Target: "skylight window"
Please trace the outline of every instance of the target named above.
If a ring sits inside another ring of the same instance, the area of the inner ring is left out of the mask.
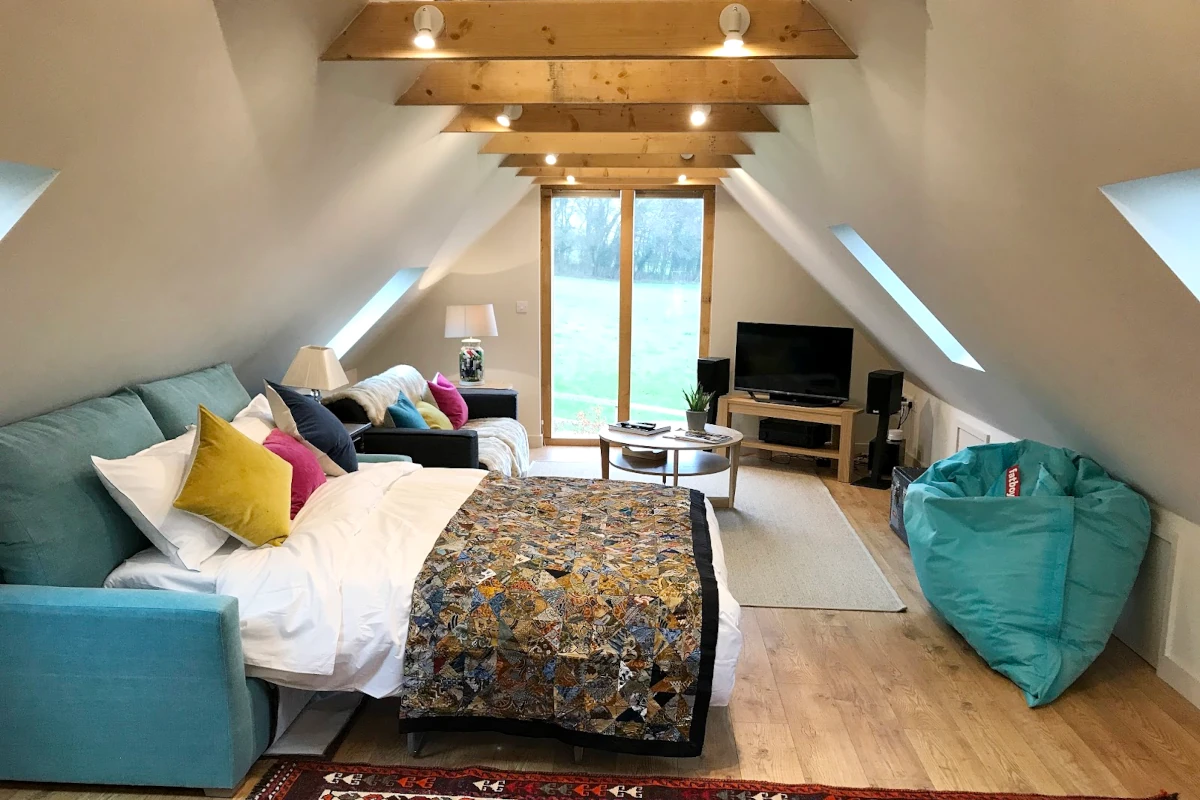
[[[1101,187],[1102,192],[1192,293],[1200,300],[1200,169],[1186,171],[1116,183]]]
[[[913,292],[904,283],[852,227],[843,224],[829,228],[850,252],[950,360],[955,363],[983,372],[982,367],[966,350]]]
[[[398,271],[346,324],[326,345],[333,350],[339,359],[346,355],[351,349],[417,281],[423,272],[424,268],[406,268]]]
[[[56,170],[13,162],[0,161],[0,239],[3,239],[46,189],[58,174]]]

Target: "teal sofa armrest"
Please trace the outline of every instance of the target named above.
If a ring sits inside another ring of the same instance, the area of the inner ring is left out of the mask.
[[[270,741],[271,705],[267,683],[245,678],[236,600],[230,597],[163,591],[0,585],[0,779],[10,780],[234,789]]]
[[[379,453],[372,454],[364,453],[358,453],[357,457],[358,463],[380,463],[403,462],[412,462],[412,458],[406,455]]]

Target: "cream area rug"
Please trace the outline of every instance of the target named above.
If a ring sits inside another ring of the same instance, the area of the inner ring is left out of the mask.
[[[897,612],[906,608],[818,476],[797,468],[745,456],[739,467],[736,509],[716,509],[733,596],[744,606]],[[531,476],[600,478],[599,452],[593,451],[594,461],[534,461]],[[715,475],[681,479],[681,484],[721,498],[728,495],[728,472]],[[657,483],[660,479],[611,469],[609,478]]]

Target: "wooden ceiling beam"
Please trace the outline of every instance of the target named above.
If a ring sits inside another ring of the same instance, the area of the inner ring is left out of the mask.
[[[607,179],[602,178],[584,179],[577,179],[574,183],[570,183],[564,178],[534,178],[534,185],[571,187],[577,189],[656,189],[676,187],[703,186],[712,186],[721,184],[721,178],[709,178],[689,179],[681,185],[676,179],[667,178],[663,179],[635,178],[619,179],[615,178]]]
[[[370,2],[323,54],[323,60],[372,60],[395,59],[423,60],[558,59],[594,59],[715,58],[734,55],[739,59],[852,58],[856,56],[812,4],[801,0],[743,0],[751,15],[751,24],[744,37],[744,47],[737,51],[725,50],[718,19],[728,0],[606,0],[602,2],[580,2],[576,0],[456,0],[435,5],[444,15],[445,27],[430,50],[415,47],[413,16],[423,0],[407,0],[403,2]]]
[[[657,153],[662,154],[752,154],[752,149],[735,133],[700,134],[682,133],[591,134],[587,133],[545,134],[503,133],[494,135],[486,142],[480,152],[487,154],[509,154],[516,153],[537,154],[554,153],[595,154],[600,153],[619,154]]]
[[[689,160],[685,160],[678,154],[558,154],[556,167],[610,168],[663,168],[675,170],[714,168],[732,169],[740,167],[737,160],[731,155],[718,155],[696,154]],[[505,157],[501,163],[501,167],[545,167],[544,154],[512,154]]]
[[[690,178],[727,178],[727,172],[722,169],[696,169],[682,168],[676,169],[656,168],[598,168],[524,167],[517,172],[518,177],[565,178],[569,173],[579,179],[627,178],[658,179],[676,181],[679,174],[685,174]]]
[[[463,107],[455,118],[444,128],[442,132],[477,132],[500,133],[504,132],[545,133],[587,132],[598,133],[649,132],[776,132],[776,128],[757,106],[748,104],[729,104],[713,105],[704,126],[693,126],[689,119],[692,106],[684,104],[529,104],[523,106],[522,115],[507,128],[496,121],[496,116],[503,110],[503,105],[479,105]]]
[[[447,61],[430,63],[396,101],[397,105],[479,105],[580,103],[629,104],[729,103],[802,105],[808,102],[769,60],[589,61],[530,61]]]

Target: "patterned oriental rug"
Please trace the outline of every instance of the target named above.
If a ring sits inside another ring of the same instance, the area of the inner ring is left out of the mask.
[[[597,800],[1028,800],[1045,796],[1035,795],[914,790],[854,789],[815,785],[792,785],[737,780],[513,772],[484,768],[436,769],[315,762],[284,761],[276,765],[250,794],[248,800],[484,800],[552,800],[556,798],[593,798]],[[1159,800],[1177,800],[1177,795],[1159,794]],[[1099,798],[1071,797],[1058,800],[1103,800]]]

